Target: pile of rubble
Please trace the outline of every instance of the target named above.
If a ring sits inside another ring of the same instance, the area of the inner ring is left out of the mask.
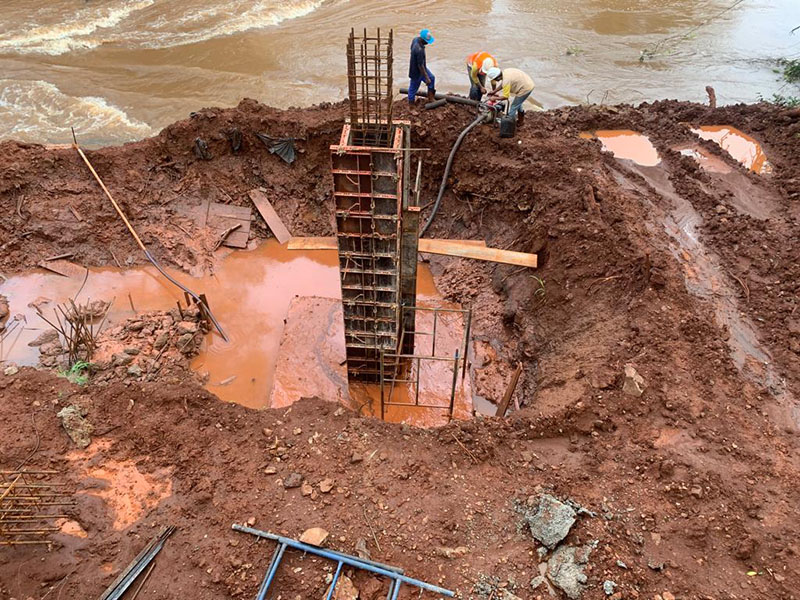
[[[188,371],[191,358],[197,355],[207,328],[196,306],[180,310],[176,307],[168,311],[156,311],[141,313],[122,322],[106,328],[97,337],[97,350],[88,362],[87,368],[93,383],[107,383],[120,380],[153,381],[175,371]],[[66,351],[58,333],[52,329],[44,332],[29,345],[39,347],[40,354],[39,363],[42,367],[65,371],[69,369]]]

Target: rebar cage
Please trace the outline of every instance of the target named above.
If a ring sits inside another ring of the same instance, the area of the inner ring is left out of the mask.
[[[452,420],[454,411],[458,372],[460,366],[462,382],[465,377],[468,364],[469,341],[471,326],[471,308],[466,309],[423,307],[411,306],[401,308],[402,313],[429,313],[433,315],[431,331],[419,330],[409,331],[403,329],[398,348],[402,349],[404,338],[410,333],[417,342],[412,353],[405,353],[401,351],[382,353],[380,379],[381,419],[385,418],[386,408],[391,406],[404,407],[414,407],[446,410]],[[449,401],[448,405],[420,403],[420,387],[424,363],[431,362],[451,363],[451,368],[446,370],[453,375],[449,380]],[[437,325],[442,316],[462,320],[463,328],[462,338],[457,348],[452,355],[441,353],[437,355]],[[414,394],[413,402],[399,402],[392,400],[398,384],[402,386],[411,386]],[[430,342],[430,350],[424,349],[426,337]],[[402,323],[412,322],[403,318]],[[415,318],[414,323],[420,322]]]
[[[382,36],[379,28],[374,36],[368,35],[365,28],[362,36],[356,37],[355,32],[351,29],[347,47],[348,84],[350,107],[350,120],[353,137],[353,146],[391,147],[392,143],[393,51],[393,31],[390,29],[388,36]]]

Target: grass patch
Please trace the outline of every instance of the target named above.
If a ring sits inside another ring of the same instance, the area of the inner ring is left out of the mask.
[[[92,366],[91,363],[84,361],[78,361],[72,365],[69,370],[60,370],[57,376],[67,378],[71,383],[82,386],[86,385],[89,380],[89,371]]]

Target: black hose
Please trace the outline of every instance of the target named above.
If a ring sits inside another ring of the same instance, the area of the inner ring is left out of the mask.
[[[430,110],[438,108],[447,104],[447,100],[445,99],[441,99],[426,104],[425,107],[426,110]]]
[[[423,236],[431,224],[435,216],[442,199],[445,190],[447,185],[447,181],[455,155],[463,140],[471,130],[486,119],[486,113],[481,113],[476,119],[463,130],[457,139],[452,148],[448,158],[438,194],[431,213],[420,233],[420,237]]]
[[[478,107],[486,107],[484,103],[474,100],[468,98],[464,98],[460,96],[449,95],[440,93],[436,93],[434,96],[436,100],[445,100],[448,102],[461,104]],[[423,92],[417,92],[416,96],[422,98],[427,98],[427,93]],[[400,88],[400,93],[404,95],[408,94],[407,88]]]

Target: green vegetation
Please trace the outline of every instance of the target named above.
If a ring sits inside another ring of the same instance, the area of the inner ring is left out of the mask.
[[[67,378],[71,383],[83,386],[87,384],[89,380],[89,371],[92,366],[91,363],[84,361],[78,361],[67,371],[62,370],[57,374],[61,377]]]
[[[585,50],[584,50],[578,46],[571,46],[567,48],[566,53],[567,56],[577,56],[585,53]]]
[[[534,291],[533,296],[537,303],[537,305],[543,304],[546,300],[546,294],[545,281],[541,278],[537,276],[533,275],[531,276],[536,282],[537,286]]]
[[[778,64],[782,70],[782,75],[783,79],[790,83],[800,83],[800,59],[779,59]]]

